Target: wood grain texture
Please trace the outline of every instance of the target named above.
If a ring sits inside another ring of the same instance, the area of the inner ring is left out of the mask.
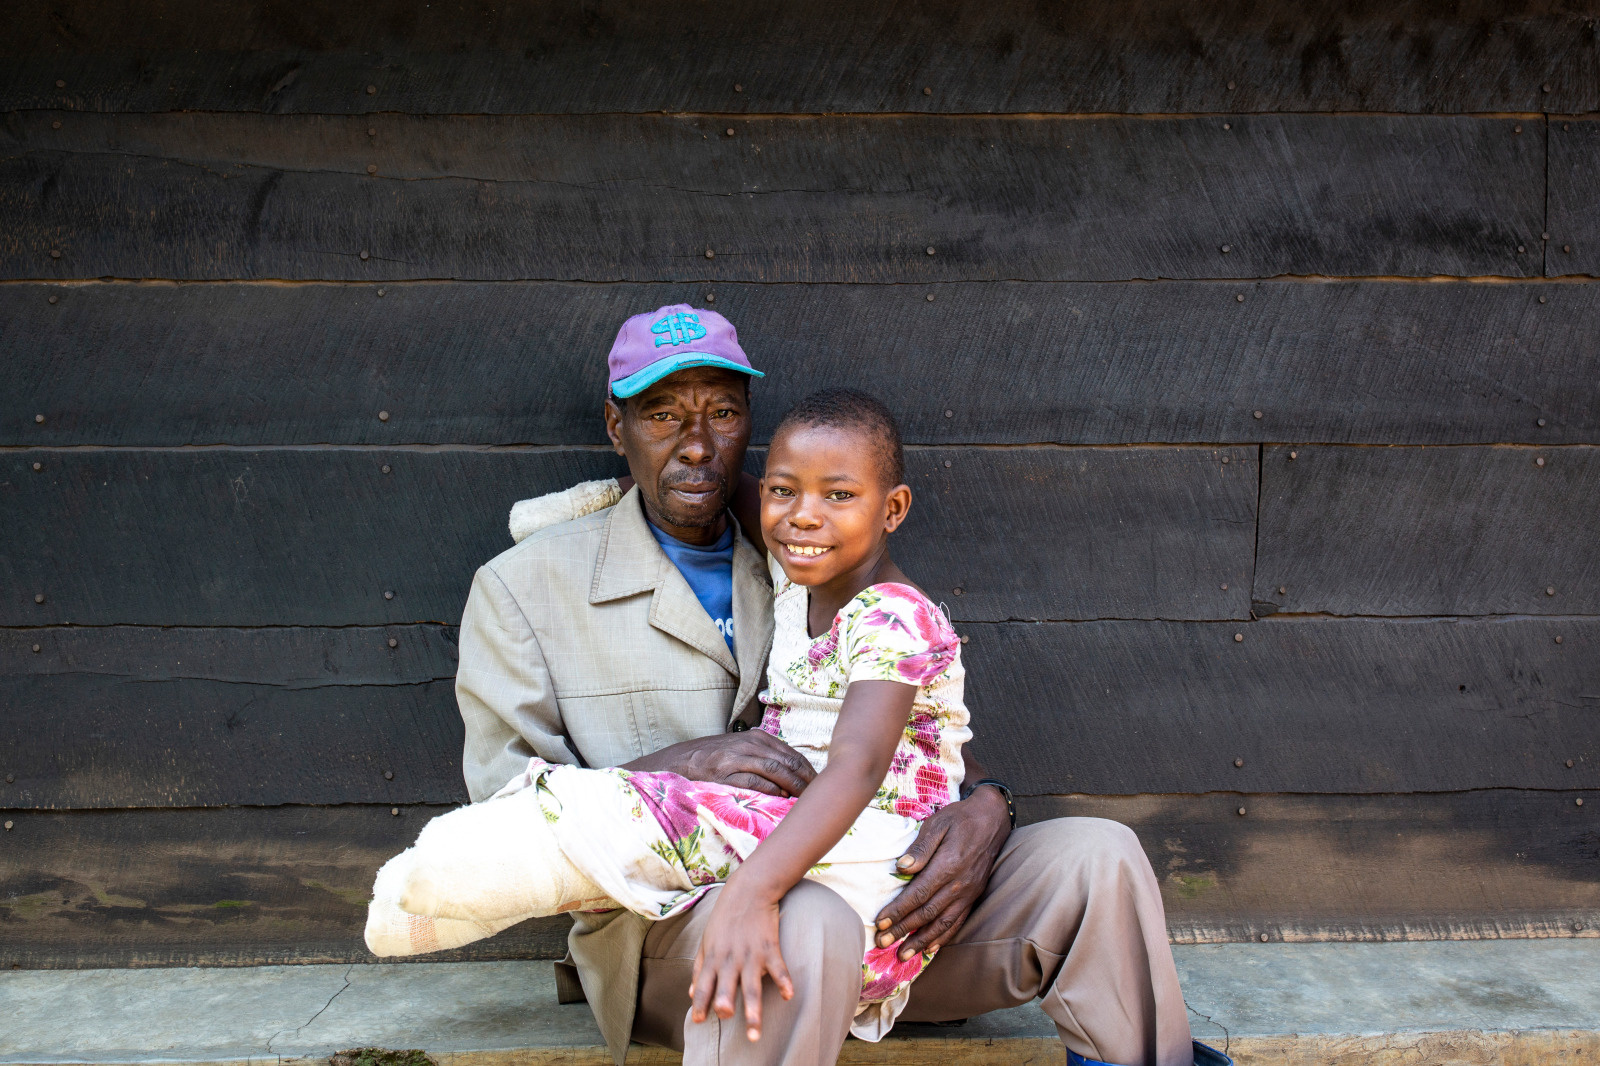
[[[0,109],[63,107],[101,111],[224,110],[344,113],[374,112],[869,111],[1429,111],[1588,110],[1600,105],[1594,3],[1474,1],[1445,7],[1419,0],[1380,5],[1351,0],[1321,0],[1292,6],[1249,0],[1198,5],[1175,0],[1059,6],[938,0],[908,8],[891,2],[762,4],[747,0],[693,3],[581,2],[412,5],[396,0],[287,9],[264,1],[168,0],[155,5],[64,0],[8,9],[0,38]]]
[[[1571,935],[1574,920],[1593,931],[1600,916],[1600,805],[1600,792],[1588,791],[1584,808],[1573,806],[1574,793],[1492,791],[1450,795],[1297,797],[1264,795],[1055,797],[1024,801],[1024,820],[1063,815],[1110,817],[1135,829],[1161,880],[1170,935],[1180,943],[1274,940],[1377,940]],[[36,968],[370,961],[360,938],[371,881],[379,864],[408,844],[437,807],[347,807],[57,813],[2,811],[14,824],[0,876],[0,965]],[[457,952],[425,959],[554,957],[564,950],[565,919],[535,921]]]
[[[454,632],[437,626],[313,629],[282,627],[244,630],[137,627],[20,629],[0,630],[0,707],[49,710],[9,724],[2,804],[17,808],[53,809],[197,807],[221,805],[467,802],[461,774],[462,725],[454,698]]]
[[[1300,796],[1245,794],[1188,796],[1042,797],[1023,802],[1023,816],[1030,821],[1059,816],[1104,817],[1127,824],[1137,833],[1161,883],[1169,933],[1178,944],[1257,940],[1265,933],[1270,941],[1486,939],[1575,935],[1575,921],[1592,937],[1600,917],[1600,817],[1591,791],[1582,809],[1572,803],[1580,794],[1491,790],[1442,795]]]
[[[1257,623],[962,623],[977,754],[1023,795],[1071,792],[1106,794],[1229,792],[1381,793],[1510,787],[1552,789],[1600,786],[1600,619],[1481,622],[1275,620]],[[430,626],[329,631],[280,627],[240,633],[130,628],[0,630],[0,704],[17,710],[8,725],[5,771],[16,779],[0,787],[0,806],[33,809],[461,801],[461,726],[454,699],[449,642]],[[386,633],[401,641],[394,664],[382,662]],[[265,664],[254,679],[237,675],[258,660]]]
[[[971,639],[963,650],[977,755],[1020,792],[1033,795],[1075,792],[1109,794],[1210,792],[1393,793],[1511,787],[1553,789],[1600,785],[1600,620],[1430,621],[1271,619],[1254,623],[1108,622],[961,626]]]
[[[628,315],[670,303],[709,304],[731,319],[765,379],[755,383],[756,439],[765,440],[784,409],[821,384],[852,384],[889,399],[912,444],[963,444],[1303,441],[1370,443],[1600,443],[1600,405],[1592,402],[1600,349],[1600,303],[1591,284],[1285,281],[1281,282],[1027,283],[879,286],[501,283],[0,285],[0,430],[0,445],[385,444],[605,444],[599,400],[605,389],[604,352]]]
[[[455,279],[815,281],[1098,280],[1296,275],[1537,275],[1544,214],[1544,124],[1517,118],[1300,115],[1212,117],[883,117],[523,116],[377,117],[219,115],[103,116],[40,111],[16,114],[0,128],[0,278],[342,279]]]
[[[136,811],[108,813],[3,812],[14,828],[5,836],[6,858],[0,869],[0,966],[38,968],[170,965],[227,965],[375,961],[361,939],[375,870],[386,860],[412,843],[425,822],[444,807],[401,807],[399,817],[383,807]],[[481,958],[558,958],[564,950],[567,918],[534,920],[458,951],[418,957],[424,961]]]
[[[1278,446],[1265,448],[1255,592],[1259,610],[1342,615],[1592,615],[1600,613],[1600,544],[1593,525],[1600,508],[1600,449],[1585,447],[1330,448]]]
[[[1545,273],[1551,276],[1600,274],[1600,221],[1594,207],[1600,200],[1600,116],[1565,115],[1549,117],[1548,211],[1550,240],[1545,243]]]
[[[15,533],[0,545],[0,625],[345,625],[458,620],[475,568],[511,546],[505,523],[512,502],[589,478],[624,472],[620,459],[602,450],[240,449],[24,450],[0,456],[0,516]],[[914,511],[897,553],[903,565],[930,588],[949,590],[947,598],[957,619],[1145,617],[1246,618],[1257,486],[1256,448],[1161,447],[1075,450],[1050,446],[1015,450],[915,449],[909,466],[923,503]]]

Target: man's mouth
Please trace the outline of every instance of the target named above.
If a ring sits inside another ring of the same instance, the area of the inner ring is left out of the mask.
[[[794,555],[807,558],[814,558],[833,550],[831,546],[820,546],[783,543],[785,550]]]
[[[668,486],[668,490],[683,496],[700,499],[719,493],[720,487],[718,483],[708,483],[706,484],[680,484]]]

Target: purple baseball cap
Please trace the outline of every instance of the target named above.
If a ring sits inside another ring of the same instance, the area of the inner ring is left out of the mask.
[[[621,327],[608,357],[610,392],[618,398],[632,397],[677,370],[703,366],[721,367],[758,378],[765,375],[753,368],[739,344],[734,326],[718,312],[680,304],[664,306],[653,312],[630,317]]]

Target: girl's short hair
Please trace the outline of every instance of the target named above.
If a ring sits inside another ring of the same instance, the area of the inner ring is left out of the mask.
[[[897,420],[887,406],[871,395],[861,391],[842,387],[830,387],[813,392],[797,403],[783,416],[774,432],[775,437],[791,426],[829,426],[864,430],[877,441],[882,470],[890,487],[905,482],[905,465],[902,439]]]

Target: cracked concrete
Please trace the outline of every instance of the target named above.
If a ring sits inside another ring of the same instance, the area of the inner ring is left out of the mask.
[[[297,1035],[321,1017],[344,992],[348,990],[351,984],[350,978],[351,972],[354,968],[353,964],[345,970],[343,985],[331,995],[323,1005],[302,1025],[292,1030],[280,1030],[267,1040],[265,1050],[268,1055],[274,1055],[273,1040],[287,1032],[292,1032]]]
[[[261,1066],[361,1046],[426,1049],[444,1066],[605,1066],[608,1060],[585,1006],[556,1006],[550,962],[493,962],[4,972],[0,982],[0,1063],[184,1063],[190,1066]],[[1525,1063],[1600,1060],[1600,939],[1343,944],[1219,944],[1174,948],[1196,1037],[1231,1052],[1242,1066],[1258,1063]],[[1032,1004],[948,1028],[904,1025],[884,1044],[848,1043],[840,1062],[864,1064],[1059,1062],[1063,1059],[1051,1021]],[[676,1061],[676,1056],[650,1049],[629,1061],[640,1066]]]

